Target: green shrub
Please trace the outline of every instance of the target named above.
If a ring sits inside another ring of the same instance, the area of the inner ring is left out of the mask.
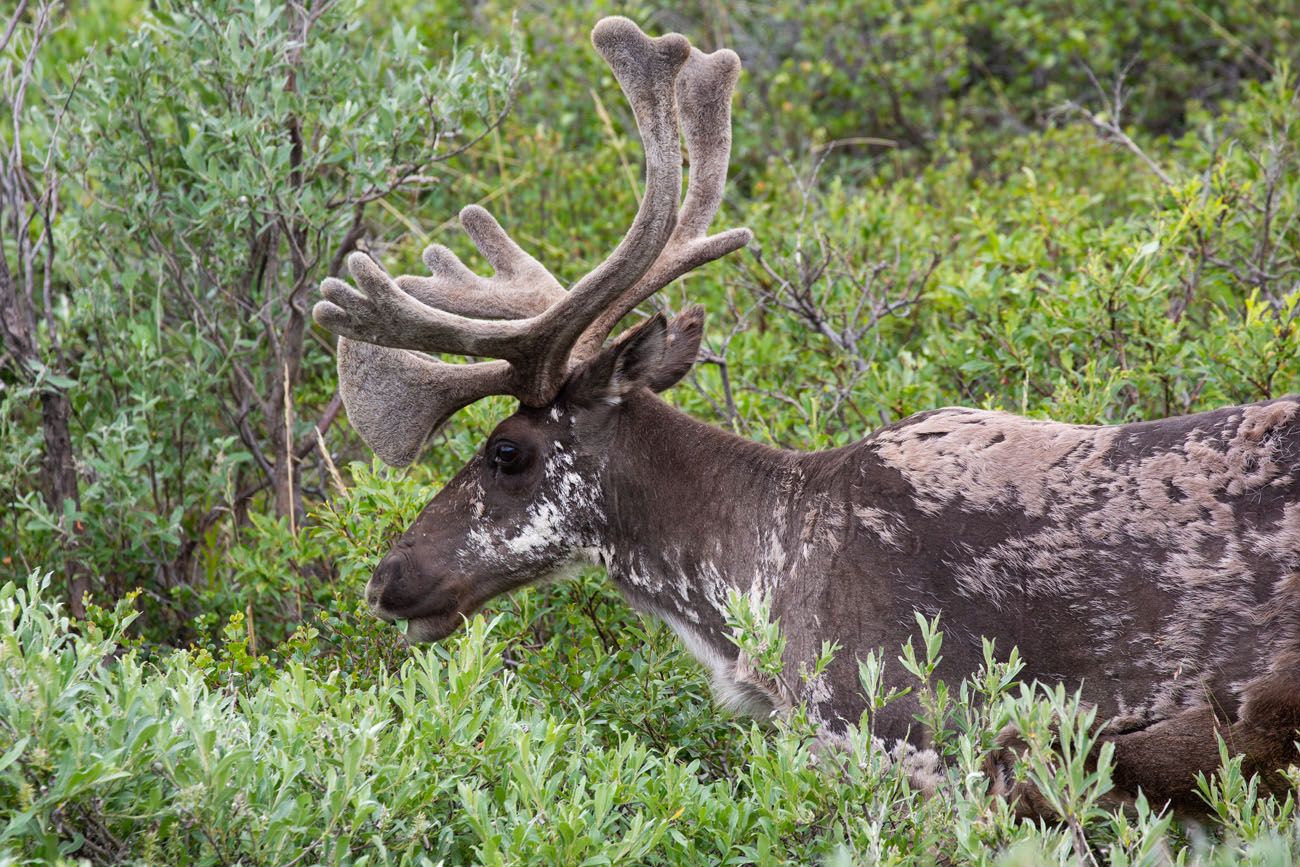
[[[389,181],[383,166],[434,155],[411,110],[419,86],[446,86],[448,123],[514,109],[479,145],[429,169],[431,182],[392,190],[366,209],[360,238],[394,271],[420,271],[419,250],[433,240],[474,258],[453,217],[465,202],[487,203],[522,244],[569,281],[599,261],[622,235],[636,206],[639,150],[629,111],[585,37],[595,18],[614,11],[742,53],[733,180],[718,222],[753,227],[759,244],[670,287],[659,304],[705,303],[710,357],[668,400],[747,437],[804,449],[841,445],[915,411],[958,402],[1083,423],[1118,423],[1280,395],[1300,383],[1300,284],[1294,15],[1248,2],[819,2],[733,10],[711,3],[345,3],[330,7],[297,97],[284,93],[282,7],[252,0],[211,4],[78,3],[43,55],[36,87],[48,106],[61,105],[86,53],[91,64],[74,93],[70,146],[57,154],[67,184],[42,346],[61,336],[69,375],[59,381],[0,362],[0,742],[0,848],[13,860],[172,863],[980,863],[1290,863],[1300,845],[1293,801],[1261,798],[1232,755],[1202,789],[1214,819],[1185,826],[1141,801],[1125,812],[1106,802],[1107,766],[1085,767],[1090,720],[1071,695],[1018,685],[1015,649],[958,685],[933,681],[942,625],[925,621],[913,646],[870,654],[859,670],[872,710],[888,702],[880,672],[903,665],[949,766],[942,795],[922,800],[859,731],[841,751],[818,751],[802,711],[764,728],[718,711],[700,670],[668,630],[637,617],[597,573],[499,600],[443,646],[414,650],[366,612],[360,589],[391,541],[512,407],[499,398],[466,409],[410,470],[380,468],[341,418],[317,441],[312,427],[334,388],[328,335],[305,326],[291,417],[304,509],[290,517],[260,485],[281,417],[272,404],[277,358],[267,338],[302,313],[355,219],[328,195]],[[72,629],[37,574],[59,566],[67,532],[39,497],[39,388],[68,391],[81,497],[75,555],[95,580],[88,620]],[[1024,826],[987,794],[981,764],[1000,728],[1014,719],[1040,733],[1062,719],[1067,736],[1030,738],[1021,764],[1068,821]],[[283,148],[289,115],[316,129],[311,178],[288,212],[316,250],[305,284],[281,233],[272,253],[254,243],[296,180]],[[781,642],[759,605],[732,611],[733,639],[760,658]],[[1128,101],[1117,115],[1110,88],[1127,66]],[[515,42],[530,61],[521,89],[513,89]],[[234,393],[240,365],[250,373],[258,401]],[[224,79],[246,89],[247,101],[223,102]],[[21,132],[42,142],[49,124]]]
[[[177,652],[151,661],[121,641],[133,615],[129,601],[73,632],[43,578],[0,587],[0,803],[0,850],[16,859],[52,861],[62,857],[177,864],[324,862],[329,863],[803,863],[825,857],[829,863],[1021,863],[1096,858],[1127,864],[1242,857],[1269,864],[1300,849],[1291,820],[1292,806],[1258,798],[1225,752],[1226,774],[1204,783],[1207,800],[1223,823],[1223,839],[1191,837],[1141,803],[1128,814],[1106,804],[1108,760],[1084,766],[1094,740],[1090,716],[1065,692],[1012,687],[1018,661],[996,662],[989,645],[983,670],[953,688],[930,679],[943,642],[937,623],[927,624],[919,656],[909,646],[897,663],[914,671],[930,712],[947,721],[935,745],[954,759],[939,797],[922,800],[883,753],[854,731],[838,749],[812,749],[812,728],[800,712],[771,728],[715,718],[695,726],[679,724],[700,703],[698,671],[681,663],[668,630],[654,629],[619,649],[631,689],[588,675],[589,659],[566,659],[561,631],[538,648],[539,666],[514,659],[508,617],[475,618],[459,636],[440,646],[402,651],[392,666],[359,674],[350,656],[291,656],[248,679],[204,653]],[[1024,771],[1069,820],[1059,827],[1015,823],[1005,803],[988,798],[979,762],[1006,721],[1030,731]],[[595,591],[581,582],[563,591],[570,597]]]

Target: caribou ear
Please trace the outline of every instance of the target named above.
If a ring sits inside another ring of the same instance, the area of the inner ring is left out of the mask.
[[[567,395],[570,401],[584,406],[600,402],[615,404],[632,389],[642,385],[658,393],[676,384],[694,364],[703,333],[704,308],[693,305],[669,321],[661,314],[657,314],[627,332],[576,371],[570,382]]]

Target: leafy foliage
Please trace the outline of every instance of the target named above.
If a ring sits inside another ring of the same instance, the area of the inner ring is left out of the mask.
[[[1261,797],[1232,754],[1201,788],[1214,821],[1186,826],[1142,800],[1124,811],[1108,801],[1108,762],[1084,763],[1098,733],[1073,695],[1018,683],[1019,654],[987,645],[985,667],[960,684],[935,681],[943,624],[919,620],[915,642],[858,660],[868,715],[894,700],[881,673],[902,665],[949,768],[941,796],[922,800],[860,731],[838,753],[816,749],[803,712],[761,726],[714,708],[702,672],[666,629],[635,616],[596,573],[499,600],[448,643],[415,651],[366,612],[358,590],[389,543],[511,408],[499,399],[463,411],[418,466],[399,473],[378,466],[330,407],[334,380],[329,339],[302,319],[316,283],[350,242],[373,249],[393,271],[420,272],[419,249],[434,240],[473,258],[452,217],[465,202],[488,203],[516,237],[566,279],[579,276],[619,240],[638,196],[636,131],[607,71],[580,40],[598,15],[618,12],[743,56],[728,224],[753,227],[759,244],[665,291],[662,304],[700,301],[710,310],[707,359],[669,398],[694,414],[758,440],[806,449],[841,445],[915,411],[958,402],[1083,423],[1123,423],[1281,395],[1300,383],[1300,239],[1294,17],[1250,3],[842,2],[767,5],[448,2],[328,5],[302,47],[292,37],[301,4],[108,1],[77,5],[37,59],[25,127],[0,132],[45,147],[58,105],[70,111],[56,154],[65,192],[37,341],[63,365],[0,368],[0,850],[18,860],[191,863],[809,863],[1288,863],[1300,849],[1293,802]],[[1022,824],[987,793],[982,761],[1009,722],[1029,733],[1021,767],[1066,820],[1050,827]],[[56,514],[41,495],[41,394],[67,394],[80,500]],[[730,624],[736,644],[763,668],[783,641],[760,600],[735,599]],[[74,628],[61,611],[68,557],[90,576],[93,603]],[[277,506],[275,464],[289,443],[301,507]],[[296,316],[301,351],[283,352]]]
[[[130,601],[75,632],[51,597],[47,579],[33,575],[23,588],[12,582],[0,589],[0,794],[13,808],[0,832],[0,842],[11,854],[54,861],[75,852],[102,862],[124,859],[206,864],[241,860],[370,863],[629,863],[771,863],[828,856],[830,863],[950,859],[983,863],[1021,863],[1100,856],[1123,863],[1159,863],[1170,854],[1171,821],[1141,802],[1133,816],[1098,806],[1109,787],[1105,750],[1095,769],[1083,761],[1095,743],[1090,714],[1062,691],[1009,690],[1017,666],[986,655],[986,667],[955,690],[918,678],[955,724],[940,730],[939,743],[955,757],[946,793],[924,802],[868,738],[853,734],[839,753],[812,750],[811,728],[800,714],[768,731],[754,723],[698,718],[698,678],[662,627],[643,634],[639,650],[594,653],[595,676],[570,686],[557,685],[551,671],[513,660],[513,616],[476,617],[461,635],[440,646],[402,651],[374,672],[340,669],[313,636],[294,640],[300,653],[238,677],[240,630],[231,631],[221,663],[208,654],[181,651],[150,661],[142,649],[122,647]],[[1258,798],[1227,754],[1224,776],[1203,783],[1210,803],[1223,814],[1228,836],[1218,844],[1202,838],[1190,851],[1199,859],[1246,855],[1266,864],[1295,844],[1290,804]],[[978,763],[997,729],[1010,720],[1031,733],[1025,771],[1070,820],[1062,829],[1020,823],[985,793]],[[610,665],[629,668],[633,685],[606,682]],[[565,644],[559,636],[538,650],[554,662]],[[654,680],[653,694],[640,694],[636,680]],[[936,630],[926,642],[936,652],[943,638]]]

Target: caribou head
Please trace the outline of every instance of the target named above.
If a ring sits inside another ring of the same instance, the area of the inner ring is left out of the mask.
[[[378,617],[407,619],[407,640],[436,641],[454,630],[466,616],[494,596],[564,571],[565,565],[582,560],[598,561],[609,532],[607,492],[616,488],[607,451],[617,436],[624,394],[634,389],[662,390],[679,380],[694,362],[701,335],[702,311],[695,307],[669,320],[657,314],[574,370],[565,381],[560,393],[546,407],[523,407],[496,427],[483,448],[429,504],[377,568],[367,587],[367,598]]]
[[[485,600],[548,575],[600,547],[605,534],[608,451],[619,427],[624,398],[637,390],[660,392],[680,379],[694,362],[702,333],[703,311],[694,307],[670,319],[657,314],[605,347],[610,331],[634,308],[681,275],[747,245],[752,235],[745,228],[706,234],[722,199],[730,152],[730,98],[741,67],[734,51],[702,52],[677,33],[650,39],[626,18],[601,20],[591,37],[630,101],[645,149],[645,191],[632,226],[607,259],[566,291],[545,267],[518,246],[486,210],[473,205],[460,212],[462,226],[496,273],[486,279],[470,271],[449,249],[435,244],[422,257],[433,276],[392,278],[366,254],[353,253],[347,262],[358,289],[336,279],[324,280],[314,319],[337,334],[340,391],[353,427],[385,462],[396,466],[411,463],[430,434],[461,408],[487,395],[513,395],[521,407],[492,433],[482,450],[431,503],[376,569],[366,595],[379,617],[408,619],[409,639],[439,640]],[[434,352],[497,360],[454,365],[431,357]],[[688,189],[681,202],[683,133],[690,162]]]

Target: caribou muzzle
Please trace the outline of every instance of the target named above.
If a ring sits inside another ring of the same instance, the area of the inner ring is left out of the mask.
[[[414,642],[437,641],[454,631],[460,623],[460,596],[449,581],[425,574],[404,549],[398,548],[385,555],[367,583],[365,598],[373,613],[381,619],[390,622],[401,619],[408,621],[407,639]]]

